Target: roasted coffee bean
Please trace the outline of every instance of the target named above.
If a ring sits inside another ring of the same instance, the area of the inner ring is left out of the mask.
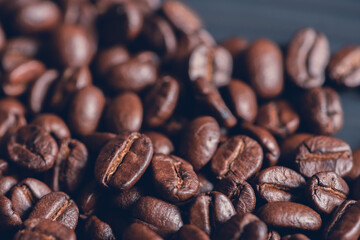
[[[205,175],[201,173],[197,173],[198,177],[199,185],[199,189],[198,193],[204,193],[212,191],[214,189],[214,185],[213,184]]]
[[[183,226],[183,222],[181,216],[180,209],[176,206],[171,204],[150,196],[145,196],[139,200],[133,210],[133,214],[132,214],[135,219],[135,221],[143,224],[158,234],[163,237],[169,236],[177,231]]]
[[[353,180],[355,180],[359,175],[360,177],[360,149],[358,149],[353,152],[353,166],[351,170],[347,175],[346,178]]]
[[[334,212],[330,221],[324,230],[324,239],[342,239],[347,240],[358,239],[360,236],[360,231],[359,226],[360,222],[360,201],[348,200],[342,203]]]
[[[314,88],[306,91],[302,98],[302,108],[303,118],[309,130],[311,130],[313,133],[329,135],[337,133],[341,129],[343,125],[344,119],[344,115],[341,100],[337,92],[329,87],[321,87],[317,88]]]
[[[297,153],[295,161],[296,166],[300,173],[307,177],[311,177],[315,174],[319,172],[332,171],[339,175],[340,177],[345,176],[350,172],[353,166],[353,162],[352,153],[350,146],[345,142],[339,139],[333,137],[325,136],[315,136],[305,140],[297,149]]]
[[[82,189],[79,195],[78,205],[79,207],[80,213],[82,218],[86,218],[94,213],[97,208],[99,207],[100,199],[104,194],[103,190],[95,181],[91,181]]]
[[[39,54],[40,50],[40,44],[41,46],[39,39],[34,38],[26,36],[20,36],[9,39],[6,43],[6,47],[4,50],[7,52],[16,52],[20,54],[29,58],[34,58]]]
[[[245,181],[228,177],[223,179],[217,183],[214,190],[222,193],[226,195],[231,201],[237,213],[246,213],[251,212],[255,209],[256,203],[256,198],[255,193],[253,189],[250,184]]]
[[[54,114],[40,114],[35,117],[35,119],[31,123],[42,127],[59,141],[71,137],[71,135],[70,131],[64,121],[58,116]]]
[[[143,50],[145,51],[140,51],[139,53],[135,54],[133,58],[140,62],[141,63],[147,63],[151,64],[157,69],[159,69],[161,62],[161,60],[159,56],[155,53],[151,51]]]
[[[70,106],[68,114],[68,121],[70,129],[75,133],[81,135],[87,135],[95,131],[98,126],[103,110],[105,103],[105,98],[103,92],[98,88],[94,86],[88,86],[78,91],[75,95]]]
[[[122,238],[124,240],[163,240],[163,238],[161,237],[156,233],[150,229],[150,228],[143,224],[134,222],[136,223],[132,223],[123,233]]]
[[[227,49],[232,56],[233,60],[233,72],[232,76],[236,78],[242,77],[246,77],[244,75],[244,58],[246,50],[248,46],[248,41],[242,37],[231,37],[226,39],[220,44],[226,49]]]
[[[37,202],[29,216],[29,218],[39,218],[48,219],[52,221],[56,221],[62,224],[71,229],[75,229],[78,222],[79,210],[76,204],[66,193],[62,192],[51,192],[43,197]]]
[[[137,133],[123,133],[116,138],[109,141],[102,149],[96,161],[95,168],[95,178],[99,184],[109,188],[115,188],[121,190],[126,190],[131,188],[140,178],[142,176],[149,165],[153,154],[153,147],[150,139],[145,135]]]
[[[192,164],[195,170],[199,170],[208,163],[215,152],[216,151],[220,136],[220,128],[218,124],[215,119],[209,116],[202,116],[204,117],[199,117],[190,122],[186,128],[182,137],[180,145],[180,154],[187,160]]]
[[[263,151],[264,157],[264,162],[267,166],[271,166],[276,165],[279,159],[280,155],[280,149],[276,140],[270,132],[264,128],[248,123],[246,123],[241,125],[241,131],[246,135],[252,138],[258,142],[261,146]]]
[[[314,135],[307,133],[295,133],[294,135],[287,137],[289,138],[284,139],[280,146],[280,153],[281,151],[280,160],[281,165],[283,165],[288,167],[292,167],[293,163],[294,158],[295,159],[297,151],[298,146],[305,140],[308,138],[312,137]]]
[[[196,226],[209,235],[218,227],[232,217],[236,212],[229,198],[220,192],[212,191],[213,192],[203,193],[198,195],[194,200],[189,209],[189,223]]]
[[[38,172],[42,172],[48,170],[53,167],[55,162],[58,151],[58,147],[55,139],[43,128],[34,124],[30,124],[20,128],[10,139],[7,145],[7,148],[10,159],[18,165],[26,169],[32,170]]]
[[[346,182],[334,172],[320,172],[311,177],[308,182],[306,191],[309,197],[310,201],[313,206],[315,210],[322,213],[329,214],[338,206],[345,201],[349,192],[349,188]]]
[[[324,84],[325,78],[325,69],[330,57],[330,49],[328,40],[324,34],[316,32],[313,28],[304,28],[297,32],[291,41],[287,49],[286,64],[286,69],[289,76],[293,83],[299,87],[308,89],[309,88],[318,87]]]
[[[273,101],[263,105],[259,108],[257,119],[257,124],[262,127],[263,127],[276,136],[283,138],[285,138],[292,134],[298,129],[300,122],[300,118],[298,114],[294,111],[290,104],[283,100]]]
[[[158,132],[150,131],[152,132],[146,132],[145,135],[149,137],[151,140],[153,145],[154,151],[154,153],[159,153],[163,154],[168,155],[174,151],[174,146],[170,139],[168,138],[164,135]]]
[[[212,159],[211,164],[211,168],[213,173],[220,179],[227,177],[231,177],[235,179],[243,180],[247,180],[260,170],[263,162],[263,154],[262,150],[260,146],[257,142],[250,138],[244,135],[238,135],[230,138],[223,143],[216,151]]]
[[[4,76],[4,84],[7,84],[15,86],[22,85],[26,86],[26,84],[27,84],[34,81],[39,77],[45,72],[45,67],[43,63],[37,60],[29,58],[25,58],[20,62],[14,63],[14,66],[13,66],[8,70]],[[3,89],[6,94],[12,92],[6,92],[5,86],[3,85],[4,89]],[[21,92],[19,95],[22,94]]]
[[[2,159],[0,159],[0,179],[6,174],[8,173],[9,167],[9,163],[6,161]]]
[[[171,155],[155,154],[153,157],[151,162],[152,174],[154,181],[154,183],[160,195],[171,202],[176,203],[185,201],[197,194],[199,187],[199,183],[198,178],[196,174],[193,169],[192,165],[186,161],[178,157]]]
[[[0,221],[2,225],[1,228],[7,229],[5,228],[14,229],[20,227],[21,223],[22,225],[22,220],[18,213],[16,213],[13,209],[12,203],[10,199],[5,196],[1,196],[0,194]]]
[[[6,45],[6,38],[2,25],[1,27],[1,22],[0,25],[0,52]]]
[[[179,84],[176,79],[170,76],[166,75],[161,77],[145,97],[144,101],[145,109],[145,121],[148,126],[153,127],[158,127],[165,123],[169,119],[173,113],[177,104],[179,95],[180,88]]]
[[[124,131],[139,131],[141,127],[143,118],[143,106],[141,100],[136,93],[128,92],[124,92],[115,97],[110,103],[107,108],[105,112],[105,117],[106,127],[110,132],[120,133]]]
[[[258,109],[256,96],[254,92],[249,85],[242,81],[233,79],[228,85],[227,89],[229,93],[229,98],[235,114],[242,122],[253,122],[257,115]]]
[[[283,240],[310,240],[310,238],[309,238],[305,235],[300,233],[296,233],[298,234],[287,235],[280,239]]]
[[[246,57],[246,63],[248,74],[249,79],[252,87],[258,96],[262,98],[273,98],[279,95],[283,90],[284,83],[283,70],[283,60],[281,52],[278,46],[274,43],[268,39],[260,39],[252,43],[251,43],[247,50]]]
[[[277,232],[273,230],[268,233],[268,237],[267,240],[281,240],[281,237],[278,232]]]
[[[145,190],[140,186],[142,185],[138,184],[128,190],[126,190],[116,193],[112,197],[112,201],[115,206],[121,209],[126,210],[131,210],[133,207],[141,197],[145,196]]]
[[[18,181],[15,177],[11,176],[0,177],[0,195],[7,195],[10,191],[18,182]]]
[[[88,239],[95,240],[114,240],[116,239],[111,227],[106,223],[102,221],[97,217],[95,216],[91,216],[87,221],[85,227],[85,231],[88,238]]]
[[[106,76],[107,73],[115,66],[123,63],[129,60],[130,59],[130,55],[126,48],[122,46],[118,45],[100,51],[96,59],[96,66],[97,72],[101,77]]]
[[[190,240],[194,239],[201,240],[210,240],[209,236],[203,231],[199,228],[197,226],[188,224],[189,225],[184,225],[174,236],[172,239],[173,240]]]
[[[24,222],[24,229],[19,231],[15,236],[13,240],[28,240],[32,239],[45,240],[49,239],[64,240],[76,240],[76,235],[73,230],[60,223],[52,221],[47,219],[34,218],[28,220]]]
[[[213,239],[218,240],[225,240],[244,239],[248,239],[267,240],[268,232],[266,224],[257,217],[250,213],[240,214],[238,213],[222,225],[215,233]]]
[[[276,228],[312,231],[320,229],[322,222],[320,215],[310,208],[304,205],[296,203],[290,202],[269,202],[259,209],[258,214],[259,218],[265,222],[268,226]]]
[[[291,169],[285,167],[279,166],[273,166],[263,170],[257,175],[256,180],[256,189],[259,196],[263,199],[268,202],[283,201],[294,201],[301,200],[303,196],[303,191],[305,187],[305,179],[298,173]]]
[[[103,146],[110,140],[116,137],[117,135],[113,133],[105,132],[94,132],[91,134],[86,136],[82,139],[87,148],[89,152],[89,156],[93,156],[97,157]]]
[[[332,56],[330,62],[328,66],[328,71],[330,78],[338,84],[348,87],[356,87],[360,85],[360,46],[348,46],[341,49]]]

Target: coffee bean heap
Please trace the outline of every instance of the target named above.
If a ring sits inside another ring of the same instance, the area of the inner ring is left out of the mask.
[[[72,240],[77,239],[108,240],[168,239],[172,240],[243,239],[273,240],[280,239],[359,239],[360,232],[360,150],[353,152],[346,142],[332,136],[343,127],[344,117],[341,100],[334,87],[351,88],[360,86],[360,46],[348,46],[331,55],[327,36],[311,28],[300,29],[284,49],[265,37],[251,42],[238,36],[217,44],[196,13],[180,1],[139,0],[12,0],[0,2],[0,218],[0,238],[21,240],[40,239]]]

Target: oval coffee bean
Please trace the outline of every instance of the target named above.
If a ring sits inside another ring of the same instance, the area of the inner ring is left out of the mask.
[[[120,135],[116,138],[109,141],[102,149],[97,158],[95,166],[95,178],[99,184],[108,187],[124,190],[130,189],[142,176],[149,165],[153,154],[153,147],[150,139],[145,135],[137,133],[125,133]]]
[[[295,162],[296,166],[300,173],[307,177],[311,177],[315,174],[319,172],[332,171],[339,175],[340,177],[345,176],[350,172],[353,166],[353,162],[352,153],[350,146],[345,142],[337,138],[326,136],[315,136],[305,140],[298,148],[296,157]]]
[[[306,236],[306,235],[298,233],[298,234],[287,235],[282,238],[281,240],[309,240],[311,239]]]
[[[11,176],[5,176],[0,178],[0,195],[4,195],[4,196],[8,194],[13,187],[18,183],[18,181],[15,177]]]
[[[293,167],[293,159],[295,159],[298,146],[305,140],[313,136],[313,134],[305,133],[295,133],[294,135],[290,136],[282,141],[280,148],[281,155],[280,158],[280,165],[283,165],[289,167]]]
[[[354,180],[360,176],[360,149],[358,149],[353,152],[353,165],[352,169],[348,175],[345,177],[352,180]]]
[[[85,226],[85,230],[86,234],[90,239],[95,240],[104,240],[102,239],[110,240],[114,240],[116,239],[111,227],[111,226],[106,223],[102,221],[97,217],[93,215],[87,221]]]
[[[221,44],[225,49],[227,49],[232,56],[234,64],[233,72],[233,76],[236,77],[244,77],[244,71],[243,67],[244,63],[244,55],[248,46],[249,42],[245,39],[243,37],[235,36],[236,37],[231,37],[224,40]]]
[[[200,173],[197,173],[199,182],[199,191],[197,192],[201,193],[205,193],[213,190],[214,188],[214,186],[212,182],[208,179],[207,178],[204,174]]]
[[[349,188],[346,182],[334,172],[320,172],[311,177],[307,184],[307,193],[313,206],[317,211],[322,213],[329,214],[338,206],[347,199],[347,195],[349,194]]]
[[[22,225],[22,220],[19,214],[14,211],[13,208],[11,200],[5,196],[1,196],[0,194],[0,221],[2,224],[3,225],[2,228],[8,228],[13,229],[17,228]]]
[[[131,210],[140,198],[146,195],[145,192],[144,188],[139,184],[138,184],[128,190],[120,191],[122,192],[115,193],[112,199],[113,204],[117,207],[124,210]]]
[[[176,203],[185,201],[197,194],[199,187],[199,183],[198,178],[191,164],[180,158],[172,155],[155,154],[152,159],[151,163],[152,171],[152,175],[154,179],[154,183],[160,195],[171,202]]]
[[[231,177],[235,179],[246,180],[251,177],[260,170],[263,162],[263,153],[261,148],[259,144],[254,140],[244,135],[238,135],[230,138],[223,143],[216,151],[212,159],[211,164],[211,168],[213,173],[220,179],[227,177]]]
[[[104,195],[104,192],[102,188],[93,180],[92,180],[81,189],[78,200],[78,205],[80,210],[81,216],[81,218],[85,219],[89,216],[90,216],[98,209],[101,197],[102,196]]]
[[[37,202],[29,216],[29,219],[33,218],[37,218],[48,219],[52,221],[56,221],[62,224],[71,229],[75,229],[78,222],[79,210],[76,204],[66,193],[62,192],[51,192],[43,197]]]
[[[133,223],[130,226],[124,230],[122,237],[122,240],[162,240],[164,239],[145,225],[140,223],[135,223],[137,222]]]
[[[298,31],[290,43],[288,47],[286,59],[286,69],[289,76],[293,83],[299,87],[308,89],[309,88],[318,87],[324,84],[325,78],[325,69],[330,57],[330,49],[328,40],[324,34],[316,32],[313,28],[305,28]]]
[[[130,55],[126,48],[120,45],[117,45],[103,50],[99,52],[97,57],[96,60],[95,66],[96,66],[97,73],[102,77],[106,76],[107,73],[115,66],[125,62],[129,60],[130,59]]]
[[[258,210],[258,217],[271,227],[278,228],[300,230],[305,231],[315,231],[321,228],[322,222],[320,215],[310,208],[304,205],[296,203],[290,202],[272,202],[266,204]]]
[[[190,240],[194,239],[201,240],[210,240],[209,236],[207,234],[197,227],[198,226],[187,224],[189,225],[184,225],[174,236],[172,240]]]
[[[58,116],[54,114],[48,114],[44,113],[36,116],[32,122],[32,124],[38,125],[39,126],[43,128],[49,133],[56,138],[57,141],[59,141],[66,138],[70,138],[71,136],[70,130],[68,128],[65,122]]]
[[[154,149],[154,153],[156,153],[168,155],[174,151],[174,146],[170,139],[166,137],[166,136],[162,134],[157,132],[152,131],[150,132],[146,132],[145,135],[149,137],[151,139]]]

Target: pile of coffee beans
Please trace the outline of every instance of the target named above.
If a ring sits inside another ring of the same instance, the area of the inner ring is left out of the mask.
[[[233,37],[217,44],[194,11],[180,1],[138,0],[0,0],[0,238],[22,240],[71,240],[76,239],[117,240],[209,240],[254,239],[258,240],[355,239],[360,238],[360,149],[353,152],[346,142],[332,136],[343,127],[344,115],[341,100],[335,89],[360,87],[360,46],[348,46],[331,55],[328,38],[312,28],[300,29],[285,47],[265,38],[249,42],[241,37]]]

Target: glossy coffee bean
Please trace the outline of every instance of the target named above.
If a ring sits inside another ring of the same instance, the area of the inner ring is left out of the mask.
[[[265,222],[270,227],[286,229],[313,231],[320,229],[322,222],[320,215],[316,212],[310,208],[304,205],[296,203],[290,202],[272,202],[266,204],[258,210],[258,214],[259,218]]]
[[[97,73],[101,76],[106,76],[106,75],[111,69],[112,68],[117,65],[125,62],[129,60],[130,59],[130,55],[126,48],[120,45],[118,45],[108,48],[107,48],[99,52],[97,58],[96,56],[96,61],[95,66],[96,64]]]
[[[120,133],[123,131],[139,131],[141,127],[143,118],[143,106],[141,100],[137,94],[132,92],[125,92],[116,96],[109,104],[105,112],[105,116],[106,128],[110,131],[116,133]]]
[[[110,140],[116,137],[117,135],[113,133],[107,132],[93,132],[93,133],[82,138],[83,141],[87,148],[89,152],[89,154],[92,158],[93,156],[97,157],[103,146]]]
[[[205,193],[197,195],[190,207],[189,212],[189,223],[196,226],[209,235],[218,227],[232,217],[236,212],[229,198],[219,192],[213,191],[211,192]]]
[[[210,240],[209,236],[203,231],[199,228],[197,226],[188,224],[189,225],[184,225],[175,235],[172,239],[173,240],[190,240],[194,239],[201,240]]]
[[[296,233],[298,234],[287,235],[282,238],[282,240],[310,240],[310,238],[309,238],[305,235],[300,233]]]
[[[325,80],[325,69],[330,57],[330,49],[328,40],[324,34],[316,32],[313,28],[304,28],[297,32],[291,41],[287,49],[286,64],[286,69],[289,76],[293,83],[299,87],[308,89],[309,88],[322,86]]]
[[[184,158],[192,164],[195,170],[199,170],[208,163],[215,152],[216,151],[220,136],[220,128],[216,120],[209,116],[202,116],[204,117],[199,117],[190,122],[186,128],[182,137],[180,145],[180,153]]]
[[[266,240],[281,240],[281,237],[279,233],[273,230],[268,233],[268,239]]]
[[[199,189],[198,193],[205,193],[213,190],[214,189],[214,185],[213,184],[205,175],[201,173],[197,173],[199,182]]]
[[[279,48],[276,44],[271,41],[267,39],[260,39],[252,43],[251,43],[247,50],[246,57],[246,63],[248,74],[249,79],[252,87],[258,96],[262,98],[272,98],[278,96],[283,90],[284,83],[283,70],[283,60],[281,52]]]
[[[331,58],[330,62],[328,66],[328,73],[330,78],[338,84],[348,87],[356,87],[360,85],[360,46],[348,46],[341,49],[334,54]]]
[[[263,162],[263,153],[261,148],[259,144],[254,140],[244,135],[238,135],[230,138],[223,143],[216,151],[212,159],[211,164],[211,168],[213,173],[220,179],[227,177],[231,177],[235,179],[246,180],[251,177],[260,170]]]
[[[8,194],[13,187],[18,183],[18,181],[15,177],[11,176],[5,176],[0,178],[0,195],[4,195],[4,196]]]
[[[332,171],[339,175],[340,177],[345,176],[350,172],[353,166],[353,162],[352,153],[350,146],[345,142],[339,139],[333,137],[323,136],[315,136],[305,140],[298,148],[296,157],[295,164],[297,168],[301,174],[307,177],[311,177],[315,174],[319,172]]]
[[[20,128],[10,139],[7,145],[7,148],[10,159],[18,165],[26,169],[38,172],[42,172],[48,170],[53,167],[55,162],[58,151],[58,147],[55,139],[43,128],[34,124],[30,124]]]
[[[144,188],[139,183],[128,190],[126,190],[119,192],[115,193],[112,199],[113,204],[117,207],[124,210],[131,210],[140,198],[146,195],[146,192]]]
[[[298,146],[305,140],[313,136],[313,134],[305,133],[296,133],[283,140],[280,146],[280,150],[281,154],[280,159],[280,165],[283,165],[288,167],[293,166],[293,159],[295,159],[297,151]]]
[[[119,189],[120,190],[126,190],[131,188],[142,176],[149,165],[153,154],[153,147],[150,139],[145,135],[138,133],[123,133],[116,138],[109,141],[102,149],[96,161],[95,168],[95,178],[98,183],[106,187]]]
[[[66,240],[76,240],[76,235],[73,230],[58,222],[45,219],[38,218],[34,218],[28,220],[24,222],[24,229],[21,230],[15,235],[14,240],[27,240],[32,239],[45,240],[49,239]]]
[[[161,237],[156,233],[150,229],[150,228],[143,224],[134,222],[136,223],[132,223],[123,233],[122,238],[124,240],[163,240],[163,238]]]
[[[178,157],[171,155],[155,154],[153,157],[151,162],[152,174],[154,181],[155,186],[160,194],[165,199],[171,202],[176,203],[185,201],[197,194],[199,187],[199,183],[198,178],[196,174],[193,169],[192,165],[186,161]]]
[[[150,131],[152,132],[146,132],[145,135],[149,137],[152,142],[154,150],[154,155],[155,153],[168,155],[174,151],[174,146],[172,142],[169,138],[162,134],[158,132]]]
[[[245,181],[227,177],[221,180],[217,183],[214,190],[222,193],[226,195],[231,201],[237,213],[246,213],[251,212],[255,209],[256,203],[256,198],[255,193],[253,189],[250,184]]]
[[[37,202],[29,216],[29,218],[41,218],[59,222],[60,223],[71,229],[75,229],[78,222],[79,210],[76,204],[66,193],[62,192],[51,192],[43,197]]]
[[[311,177],[308,182],[306,191],[310,199],[311,203],[315,210],[322,213],[329,214],[338,206],[347,199],[347,195],[349,194],[349,188],[347,184],[344,179],[343,179],[334,172],[320,172]]]
[[[263,127],[276,136],[283,138],[285,138],[292,134],[298,129],[300,122],[300,118],[298,114],[294,110],[290,104],[283,100],[273,101],[263,105],[259,108],[257,119],[257,124],[262,127]]]
[[[318,88],[314,88],[306,91],[302,97],[303,102],[302,109],[303,119],[307,126],[313,133],[329,135],[337,133],[341,129],[343,125],[344,119],[344,115],[341,101],[340,97],[337,92],[329,87],[320,87]]]
[[[32,124],[38,125],[44,129],[53,136],[54,136],[57,141],[59,141],[71,137],[71,133],[66,124],[60,117],[54,114],[49,114],[43,113],[45,114],[40,114],[36,116],[32,122]]]
[[[99,207],[101,201],[100,200],[104,193],[103,189],[93,180],[86,184],[80,191],[78,201],[77,201],[80,213],[82,218],[86,219],[87,217],[92,215]]]
[[[353,166],[351,170],[347,175],[346,178],[353,180],[355,180],[359,175],[360,177],[360,149],[358,149],[353,152]]]
[[[21,218],[13,209],[12,203],[10,199],[5,196],[0,196],[0,220],[2,224],[2,228],[15,229],[21,226],[22,222],[22,220]]]
[[[291,169],[285,167],[279,166],[274,166],[265,169],[260,172],[256,178],[256,189],[259,196],[263,199],[268,202],[283,201],[300,201],[303,197],[303,193],[305,186],[305,179],[298,173]]]
[[[183,223],[180,211],[178,207],[169,203],[163,201],[153,197],[147,196],[140,199],[136,205],[133,210],[132,216],[137,220],[135,221],[143,224],[161,236],[165,237],[178,231],[183,225]]]
[[[91,216],[87,221],[85,227],[85,231],[87,236],[92,240],[105,240],[103,239],[110,240],[114,240],[116,239],[111,227],[106,223],[102,221],[97,217],[95,216]]]

